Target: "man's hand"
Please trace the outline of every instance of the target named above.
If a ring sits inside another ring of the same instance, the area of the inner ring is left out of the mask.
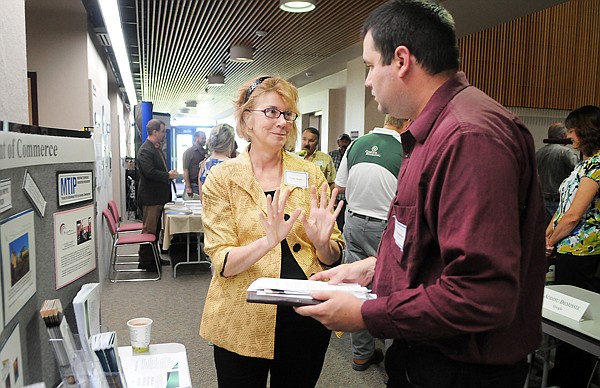
[[[372,256],[365,259],[349,264],[343,264],[325,271],[319,272],[313,275],[309,280],[316,280],[327,281],[331,284],[336,284],[344,282],[349,283],[358,283],[363,286],[366,286],[371,283],[373,277],[377,259]]]
[[[311,306],[296,307],[294,308],[297,313],[304,316],[310,316],[322,323],[326,327],[331,330],[350,332],[354,332],[362,330],[366,328],[361,312],[361,307],[364,302],[349,293],[341,291],[320,291],[311,293],[314,299],[323,300],[326,302]]]
[[[178,170],[170,170],[169,173],[169,179],[176,179],[179,175],[180,174],[176,171]]]

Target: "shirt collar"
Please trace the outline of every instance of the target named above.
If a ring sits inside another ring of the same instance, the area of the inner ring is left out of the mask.
[[[465,76],[464,72],[458,72],[452,77],[436,90],[419,116],[415,118],[414,122],[410,125],[409,129],[415,141],[420,143],[424,142],[440,114],[455,96],[464,89],[470,86]],[[404,144],[404,137],[402,137],[403,141]]]
[[[153,144],[154,148],[159,149],[161,148],[161,144],[160,142],[156,142],[152,139],[149,137],[146,139],[151,142]]]

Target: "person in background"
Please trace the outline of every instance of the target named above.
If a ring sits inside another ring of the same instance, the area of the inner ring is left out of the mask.
[[[238,135],[250,143],[246,151],[211,170],[203,186],[203,215],[205,250],[212,260],[213,273],[202,316],[200,335],[214,344],[214,357],[219,387],[265,387],[270,374],[270,387],[313,387],[317,383],[323,364],[331,332],[316,320],[296,314],[292,307],[246,303],[246,289],[258,277],[301,279],[341,263],[344,246],[342,236],[335,224],[335,219],[342,206],[332,209],[337,189],[331,193],[323,175],[317,166],[284,150],[295,144],[298,135],[296,125],[298,91],[292,84],[279,77],[261,77],[248,83],[241,88],[235,101],[236,128]]]
[[[308,127],[302,131],[302,150],[297,154],[307,160],[313,162],[319,166],[330,186],[333,187],[335,179],[336,173],[332,158],[327,154],[318,150],[317,149],[320,138],[320,133],[315,127]]]
[[[162,150],[162,144],[166,135],[166,126],[161,120],[152,119],[147,122],[147,138],[138,151],[137,164],[140,174],[137,203],[142,206],[143,216],[143,224],[142,233],[154,234],[158,242],[163,208],[165,204],[172,199],[171,180],[176,179],[179,173],[175,170],[168,170],[166,160]],[[139,252],[139,268],[152,272],[157,271],[151,246],[141,244]],[[170,262],[161,259],[161,265],[166,265]]]
[[[600,292],[600,275],[598,271],[600,264],[600,196],[599,192],[600,178],[600,108],[596,106],[583,106],[571,112],[566,118],[567,138],[571,139],[574,148],[582,153],[584,159],[579,162],[571,173],[561,184],[559,189],[560,197],[558,208],[546,231],[546,246],[550,250],[556,247],[555,270],[555,283],[575,286],[598,293]],[[549,376],[549,383],[563,387],[586,387],[591,374],[595,357],[571,345],[563,343],[556,350],[555,365]]]
[[[199,194],[198,175],[200,163],[206,158],[207,154],[204,148],[206,141],[206,134],[202,131],[196,131],[193,136],[193,145],[183,153],[183,172],[185,184],[185,197],[192,198],[194,194]]]
[[[329,152],[329,156],[330,156],[334,164],[335,169],[337,174],[338,169],[343,156],[351,141],[350,135],[343,133],[337,138],[338,149]],[[339,215],[336,221],[339,229],[343,232],[344,225],[345,221],[345,212],[347,203],[346,202],[344,193],[340,192],[336,199],[336,204],[343,201],[343,205],[342,210]]]
[[[536,152],[536,156],[538,173],[542,187],[547,216],[546,224],[549,223],[558,206],[559,196],[558,190],[561,183],[573,170],[579,159],[575,152],[564,144],[560,144],[557,142],[566,139],[566,126],[561,122],[554,122],[548,129],[548,139],[543,141],[548,143]]]
[[[314,317],[331,329],[352,332],[367,329],[374,337],[395,339],[384,355],[389,387],[488,388],[523,387],[528,373],[527,356],[542,344],[541,314],[546,266],[544,243],[544,211],[542,195],[536,170],[534,139],[520,119],[469,83],[459,69],[459,53],[454,22],[449,12],[437,3],[426,0],[395,0],[383,4],[370,14],[363,26],[363,58],[368,70],[365,85],[370,88],[380,112],[413,120],[401,137],[404,155],[395,196],[388,214],[388,222],[376,255],[315,274],[313,280],[358,282],[364,286],[372,281],[376,299],[363,301],[344,292],[314,292],[313,297],[324,302],[314,306],[296,307],[298,313]]]
[[[206,179],[211,168],[229,159],[234,149],[234,128],[227,124],[220,124],[211,129],[207,146],[211,154],[208,158],[201,162],[199,171],[198,182],[200,198],[202,198],[202,186]]]
[[[337,173],[335,184],[339,190],[346,193],[348,202],[346,209],[346,226],[343,232],[343,236],[346,243],[345,254],[345,262],[350,263],[375,255],[383,232],[387,223],[387,213],[395,195],[399,171],[402,163],[402,147],[400,135],[408,125],[408,120],[397,119],[386,114],[383,128],[375,128],[368,134],[360,137],[352,143],[343,157]],[[383,361],[383,352],[375,347],[375,339],[366,329],[351,334],[353,359],[352,368],[358,371],[364,371],[371,365]]]

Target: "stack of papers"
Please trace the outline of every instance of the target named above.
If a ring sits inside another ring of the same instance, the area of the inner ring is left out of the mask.
[[[192,212],[194,214],[201,214],[202,212],[202,202],[199,200],[187,200],[189,201],[185,201],[185,206],[189,208]]]
[[[314,291],[340,291],[347,292],[362,300],[370,300],[378,298],[375,294],[370,293],[370,290],[356,283],[344,283],[335,285],[331,285],[326,282],[318,281],[289,279],[271,278],[259,278],[251,284],[247,290],[247,301],[251,303],[262,303],[294,306],[311,305],[323,302],[313,298],[310,294]]]

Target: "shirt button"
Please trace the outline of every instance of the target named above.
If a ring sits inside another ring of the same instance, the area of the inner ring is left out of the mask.
[[[300,252],[301,246],[299,243],[296,243],[295,245],[294,243],[293,250],[296,254],[299,250]]]

